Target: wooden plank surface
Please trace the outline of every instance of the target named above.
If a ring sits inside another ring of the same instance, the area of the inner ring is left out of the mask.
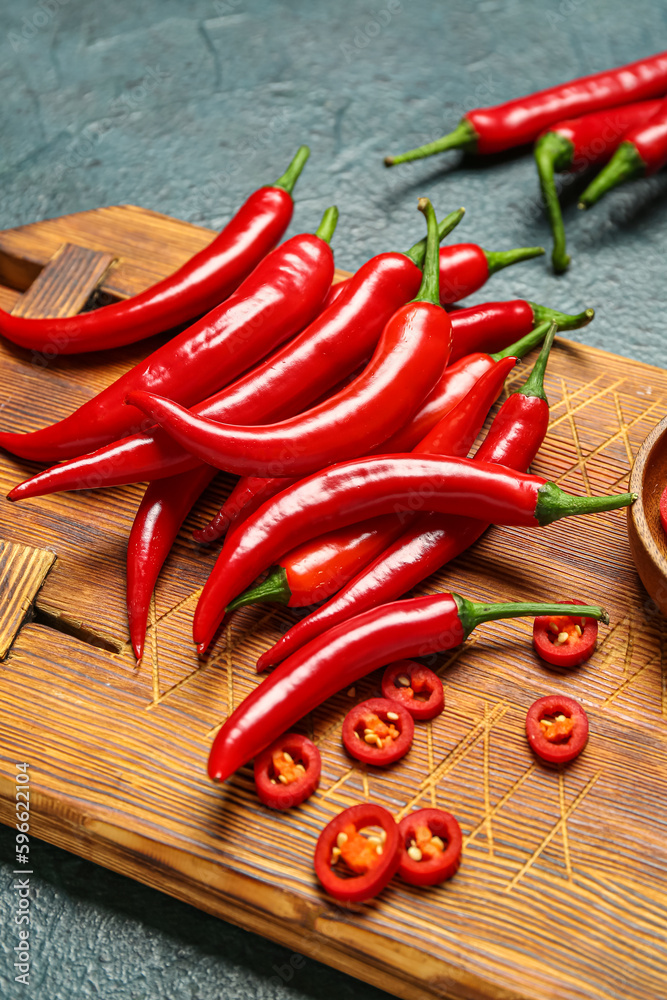
[[[95,251],[66,242],[44,267],[37,277],[17,301],[12,310],[13,315],[36,318],[41,317],[64,317],[76,315],[82,310],[115,259],[112,254]]]
[[[518,528],[491,529],[475,547],[419,590],[453,589],[479,600],[578,598],[605,604],[612,616],[593,659],[566,675],[538,661],[531,650],[529,620],[485,625],[460,650],[436,661],[446,687],[446,713],[418,727],[410,755],[386,773],[356,765],[342,750],[339,725],[347,708],[378,689],[378,674],[333,698],[303,722],[324,755],[321,791],[285,817],[261,807],[255,799],[250,768],[243,768],[223,789],[212,786],[204,776],[208,746],[228,712],[255,686],[254,659],[295,619],[287,608],[243,608],[204,661],[197,660],[189,637],[197,594],[217,552],[193,544],[190,529],[206,520],[230,483],[217,481],[183,527],[156,591],[146,658],[138,669],[130,654],[123,601],[125,544],[141,487],[63,495],[0,507],[0,536],[17,543],[53,548],[59,557],[37,599],[38,620],[22,628],[3,667],[0,699],[3,733],[0,751],[0,818],[9,823],[16,761],[30,761],[34,833],[408,998],[644,1000],[664,995],[667,948],[667,677],[664,623],[642,589],[630,558],[623,511],[561,522],[537,533]],[[624,490],[633,454],[666,410],[667,373],[560,339],[551,359],[545,385],[553,408],[549,436],[533,468],[574,493]],[[441,805],[458,815],[464,834],[464,858],[458,876],[441,888],[420,892],[395,881],[379,899],[363,906],[342,907],[324,898],[312,876],[312,851],[320,828],[340,809],[366,797],[384,803],[398,817],[418,805]],[[42,371],[24,352],[3,346],[0,365],[1,423],[24,430],[63,415],[125,369],[142,351],[126,349],[107,359],[59,359]],[[536,697],[556,691],[577,697],[590,715],[591,739],[583,755],[561,772],[534,760],[522,732],[526,709]],[[1,491],[37,467],[2,456]],[[57,239],[89,245],[71,217]],[[530,358],[513,373],[509,391],[524,378]],[[169,244],[170,220],[164,220],[162,242]]]

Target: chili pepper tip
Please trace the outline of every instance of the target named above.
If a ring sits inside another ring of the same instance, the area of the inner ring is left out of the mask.
[[[386,156],[384,160],[385,166],[389,167],[412,160],[424,158],[449,149],[460,148],[474,152],[477,142],[478,136],[474,126],[464,117],[454,130],[436,141],[429,143],[396,156]]]

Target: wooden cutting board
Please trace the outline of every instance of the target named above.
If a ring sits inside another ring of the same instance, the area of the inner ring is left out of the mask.
[[[226,716],[255,685],[254,660],[295,619],[286,608],[248,608],[239,613],[205,660],[197,661],[190,639],[192,609],[217,552],[195,545],[190,531],[212,515],[231,482],[220,476],[188,519],[159,582],[152,608],[147,657],[138,669],[129,649],[124,601],[124,546],[143,487],[64,494],[16,505],[0,502],[0,654],[0,820],[14,825],[16,763],[29,763],[31,834],[96,861],[410,1000],[652,999],[667,996],[667,680],[665,624],[642,589],[630,558],[624,511],[564,521],[541,531],[492,528],[476,546],[424,586],[422,593],[451,588],[478,600],[575,598],[606,605],[612,618],[591,661],[567,675],[549,668],[532,653],[530,620],[486,625],[460,649],[437,662],[446,687],[446,711],[432,723],[418,725],[410,756],[384,772],[356,765],[340,747],[340,723],[347,708],[378,690],[377,673],[331,700],[302,723],[323,753],[320,792],[286,816],[259,806],[248,767],[221,788],[209,784],[204,770],[210,743]],[[84,305],[130,295],[168,273],[211,240],[212,232],[128,205],[74,215],[0,233],[0,306],[25,313],[74,312]],[[551,431],[534,467],[574,493],[624,491],[634,452],[667,408],[667,372],[561,340],[554,350],[545,382],[552,408]],[[414,807],[439,805],[457,814],[466,845],[459,874],[443,887],[421,891],[396,882],[368,905],[340,906],[323,897],[312,874],[312,853],[319,830],[337,811],[365,798],[383,803],[399,818]],[[7,345],[0,346],[0,426],[26,431],[66,415],[160,342],[158,338],[108,354],[50,360]],[[555,691],[578,697],[590,715],[591,737],[584,754],[562,771],[547,768],[532,757],[523,734],[524,713],[535,698]],[[38,467],[3,455],[0,460],[2,494]],[[512,374],[509,390],[526,376],[526,361]]]

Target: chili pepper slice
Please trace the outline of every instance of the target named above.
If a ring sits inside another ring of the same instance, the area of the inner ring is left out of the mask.
[[[308,146],[301,146],[284,175],[272,186],[265,186],[253,193],[212,242],[169,276],[129,299],[71,317],[34,318],[18,317],[0,309],[0,334],[16,344],[42,352],[49,356],[102,350],[132,343],[190,321],[216,307],[233,292],[281,238],[290,221],[293,209],[292,190],[309,155]]]
[[[550,763],[567,763],[579,755],[587,743],[589,728],[587,715],[579,703],[570,697],[559,695],[553,695],[538,699],[529,709],[526,718],[526,735],[532,750],[544,760]]]
[[[452,814],[444,810],[435,808],[425,808],[408,814],[399,822],[399,831],[402,847],[398,874],[407,883],[417,886],[430,886],[437,885],[452,877],[459,868],[462,850],[462,833],[458,822]]]
[[[314,855],[314,870],[325,891],[334,898],[345,901],[360,902],[373,898],[385,887],[397,871],[401,854],[401,845],[398,827],[389,811],[382,806],[372,803],[361,803],[346,809],[331,820],[322,831],[317,842]],[[368,836],[362,835],[361,830],[370,830]],[[375,828],[379,828],[379,834],[375,834]]]
[[[48,427],[26,434],[0,433],[0,446],[24,458],[53,460],[77,455],[140,429],[144,416],[138,409],[121,405],[134,388],[166,393],[186,405],[192,405],[234,379],[300,330],[317,316],[330,286],[334,268],[333,254],[328,242],[336,228],[337,208],[327,209],[316,234],[301,234],[290,239],[263,258],[232,296],[201,319],[153,352],[145,359],[67,417]]]
[[[622,142],[607,165],[593,180],[580,197],[579,208],[589,208],[614,187],[636,177],[653,175],[667,163],[667,97],[661,103],[650,119],[627,132]]]
[[[286,810],[305,801],[318,788],[321,771],[321,757],[318,749],[310,739],[298,733],[287,733],[256,756],[254,764],[254,778],[258,797],[268,807],[280,810]]]
[[[542,131],[560,120],[629,103],[663,96],[667,90],[667,53],[663,52],[642,60],[600,73],[572,80],[496,106],[469,111],[463,117],[455,130],[440,139],[397,156],[386,157],[384,162],[388,166],[426,157],[449,149],[460,148],[482,154],[496,153],[534,141]]]
[[[662,526],[665,532],[667,533],[667,486],[661,496],[660,504],[659,509]]]
[[[214,780],[224,780],[305,715],[338,691],[355,683],[362,677],[396,659],[427,655],[459,646],[478,624],[503,618],[561,613],[578,614],[609,621],[602,608],[529,603],[509,604],[476,604],[454,594],[439,594],[390,603],[366,612],[325,632],[294,653],[282,663],[237,706],[216,735],[209,757],[209,776]]]
[[[400,660],[388,665],[382,679],[382,691],[384,698],[402,705],[414,719],[421,721],[431,720],[443,712],[445,703],[443,684],[439,677],[429,668],[412,660]]]
[[[350,755],[360,761],[382,767],[393,763],[403,757],[411,747],[414,734],[414,724],[412,716],[402,704],[385,698],[372,698],[357,705],[348,712],[343,722],[342,731],[342,742]]]
[[[570,259],[567,253],[564,226],[554,176],[555,172],[569,171],[573,173],[608,161],[629,131],[648,121],[661,106],[660,100],[638,102],[603,111],[598,111],[554,124],[536,140],[534,152],[543,198],[553,235],[552,263],[555,271],[560,274],[567,269]]]
[[[300,412],[368,360],[386,323],[396,311],[417,293],[423,276],[419,265],[425,251],[425,243],[421,241],[405,253],[384,253],[370,260],[353,276],[350,293],[319,315],[308,327],[266,361],[226,388],[193,407],[193,412],[221,421],[243,424],[276,421]],[[163,478],[194,468],[199,463],[159,428],[125,439],[36,475],[10,492],[12,501],[67,489],[88,489]],[[446,235],[463,214],[459,211],[446,216],[438,230]]]
[[[596,620],[564,615],[565,616],[548,616],[536,618],[533,629],[533,646],[540,657],[548,663],[562,667],[570,667],[579,666],[590,658],[596,647],[598,632],[598,625]],[[566,601],[570,604],[581,603],[577,601]]]

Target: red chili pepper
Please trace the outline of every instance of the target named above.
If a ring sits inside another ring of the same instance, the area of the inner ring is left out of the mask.
[[[314,866],[317,877],[327,893],[335,899],[353,902],[362,902],[375,896],[386,886],[398,869],[401,853],[399,829],[392,816],[384,807],[371,803],[360,803],[345,810],[332,819],[322,831],[318,839],[314,856]],[[361,830],[369,832],[367,836],[362,835]]]
[[[381,518],[363,521],[317,537],[292,550],[280,559],[277,567],[265,581],[241,595],[230,604],[228,611],[259,601],[275,601],[292,607],[309,605],[327,598],[342,586],[405,531],[403,522],[392,513]],[[489,410],[500,394],[506,377],[517,361],[510,356],[489,368],[458,404],[413,448],[416,453],[466,456],[485,422]]]
[[[400,428],[429,394],[447,363],[451,349],[451,321],[438,301],[438,224],[430,200],[421,198],[418,206],[428,219],[428,241],[421,289],[414,299],[396,312],[386,325],[371,361],[359,377],[330,399],[297,416],[273,424],[247,427],[220,423],[196,415],[172,401],[144,391],[129,392],[127,402],[136,406],[158,423],[184,447],[209,464],[239,474],[274,475],[278,465],[285,474],[304,475],[341,460],[366,453]]]
[[[388,319],[417,293],[422,277],[419,265],[425,251],[425,240],[405,253],[384,253],[370,260],[355,273],[349,294],[322,313],[299,335],[256,368],[220,392],[193,407],[194,412],[218,421],[251,424],[260,421],[276,421],[300,412],[368,360]],[[25,499],[63,490],[95,488],[168,477],[195,467],[200,463],[158,428],[128,438],[38,474],[11,490],[11,500]],[[439,232],[445,236],[462,217],[458,210],[440,223]]]
[[[538,699],[529,709],[526,718],[526,734],[532,750],[546,762],[560,764],[567,763],[580,754],[587,742],[589,729],[587,715],[578,702],[568,696],[554,695]]]
[[[462,850],[462,836],[460,826],[452,814],[440,809],[428,808],[413,812],[404,817],[399,824],[399,833],[402,845],[401,858],[398,870],[399,876],[409,884],[419,886],[431,886],[440,884],[454,875],[459,868]]]
[[[384,698],[398,703],[404,707],[414,719],[421,721],[431,720],[444,711],[444,691],[442,681],[430,668],[411,660],[404,660],[395,661],[387,667],[382,679],[382,690]]]
[[[165,393],[187,405],[192,405],[231,381],[313,320],[319,312],[330,285],[334,267],[332,251],[328,244],[335,228],[337,209],[327,209],[316,235],[304,234],[293,237],[264,258],[228,300],[158,349],[69,416],[53,425],[27,434],[0,433],[0,446],[24,458],[53,460],[77,455],[137,430],[144,418],[140,410],[122,405],[130,391],[141,389]]]
[[[319,751],[310,739],[297,733],[286,733],[256,757],[254,764],[254,778],[258,797],[268,807],[282,810],[286,810],[305,801],[318,788],[321,770],[321,759]]]
[[[554,270],[560,274],[567,269],[571,258],[567,255],[564,226],[554,177],[554,173],[566,171],[573,173],[607,162],[619,146],[628,132],[648,121],[660,107],[662,101],[654,100],[629,104],[603,111],[598,111],[554,124],[537,139],[534,151],[544,203],[549,218],[554,240],[552,259]]]
[[[300,646],[329,628],[362,612],[399,598],[473,544],[489,526],[487,522],[429,512],[420,514],[400,537],[327,603],[294,625],[276,644],[258,659],[258,671],[280,661]],[[506,399],[473,460],[500,464],[523,471],[530,466],[545,436],[549,421],[549,409],[543,386],[543,378],[553,338],[550,332],[530,376],[524,386]]]
[[[608,622],[607,614],[599,607],[525,603],[515,604],[476,604],[454,594],[439,594],[396,602],[373,609],[327,631],[290,656],[247,696],[227,719],[214,740],[208,763],[209,776],[214,780],[223,781],[301,718],[341,689],[353,684],[372,671],[398,658],[428,655],[459,646],[478,624],[503,618],[561,613],[579,613]]]
[[[660,511],[660,517],[663,529],[667,534],[667,486],[661,496],[659,511]]]
[[[597,621],[581,617],[563,616],[547,616],[535,619],[533,630],[533,646],[540,657],[548,663],[565,668],[578,666],[587,661],[595,651],[598,633]],[[565,603],[573,604],[580,603],[576,601],[566,601]]]
[[[449,149],[460,148],[482,154],[496,153],[534,141],[540,133],[554,123],[569,118],[634,102],[662,96],[667,92],[667,53],[659,53],[645,59],[600,73],[576,79],[493,107],[472,110],[466,113],[455,130],[440,139],[397,156],[385,158],[385,164],[389,166],[429,156]]]
[[[309,155],[308,146],[301,146],[285,174],[272,186],[265,186],[254,192],[213,241],[172,274],[139,294],[96,310],[70,317],[34,318],[18,317],[0,309],[0,334],[16,344],[42,352],[49,356],[103,350],[129,344],[190,321],[216,307],[232,293],[282,237],[290,221],[293,209],[292,190]]]
[[[378,766],[388,766],[403,757],[411,747],[414,734],[414,724],[412,715],[400,703],[383,698],[372,698],[355,706],[347,713],[342,726],[342,741],[349,754],[359,761]]]
[[[218,472],[214,468],[203,465],[195,469],[148,485],[135,517],[128,541],[127,554],[127,606],[130,637],[137,662],[142,658],[151,597],[160,572],[183,522],[193,505]]]
[[[594,179],[580,197],[579,208],[587,208],[593,205],[611,189],[635,177],[650,176],[662,168],[667,162],[667,98],[662,102],[649,120],[628,131],[609,163]]]

